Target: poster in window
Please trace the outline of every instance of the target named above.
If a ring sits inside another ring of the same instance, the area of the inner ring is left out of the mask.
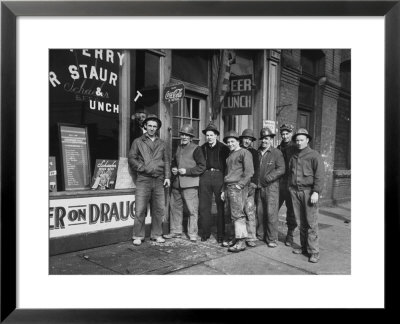
[[[90,179],[91,181],[90,165],[88,131],[86,126],[63,124],[59,124],[59,129],[61,145],[62,167],[63,172],[62,173],[65,190],[84,190],[90,188]]]
[[[95,164],[95,168],[91,185],[91,190],[105,190],[114,189],[116,181],[118,165],[118,161],[116,160],[97,159]]]

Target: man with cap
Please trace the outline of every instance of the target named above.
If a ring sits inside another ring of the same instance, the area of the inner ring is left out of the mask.
[[[252,147],[252,143],[256,140],[253,130],[249,129],[245,129],[240,137],[241,147],[248,150],[252,154],[254,173],[250,181],[249,188],[244,210],[247,217],[247,227],[248,237],[246,241],[246,244],[251,247],[256,246],[255,241],[257,240],[256,235],[256,216],[255,193],[258,186],[259,176],[259,161],[258,154],[257,150]]]
[[[222,243],[225,236],[225,228],[224,205],[223,201],[221,199],[221,192],[223,189],[224,179],[224,175],[226,167],[226,159],[229,154],[229,148],[217,140],[217,138],[220,133],[214,124],[210,121],[209,125],[201,132],[206,136],[206,142],[201,146],[206,162],[206,170],[200,178],[199,193],[199,200],[200,206],[199,210],[200,222],[202,232],[201,237],[201,241],[207,241],[211,235],[211,218],[212,196],[214,195],[217,208],[217,239],[218,243]]]
[[[292,140],[293,126],[289,124],[282,124],[280,128],[280,134],[282,139],[280,143],[277,148],[282,152],[285,162],[285,167],[286,173],[280,178],[279,203],[279,210],[285,201],[285,203],[287,209],[286,216],[286,223],[288,228],[287,233],[285,240],[285,246],[292,246],[293,242],[293,234],[295,229],[297,225],[296,219],[294,215],[290,192],[288,187],[289,167],[289,162],[291,157],[296,151],[296,145]]]
[[[135,217],[133,229],[133,245],[139,245],[144,241],[145,233],[145,220],[148,202],[151,201],[152,220],[151,227],[151,239],[159,243],[164,243],[165,241],[162,237],[162,220],[165,213],[165,200],[164,187],[170,187],[170,162],[166,144],[165,142],[156,136],[157,130],[161,128],[161,120],[155,115],[149,115],[143,123],[147,132],[133,141],[128,157],[128,163],[132,170],[137,172],[135,206]]]
[[[181,141],[171,162],[173,178],[170,207],[171,217],[170,234],[164,235],[164,239],[177,238],[182,237],[183,204],[185,204],[189,212],[188,227],[188,235],[191,242],[196,242],[198,231],[198,216],[199,200],[198,196],[199,176],[206,170],[206,162],[200,147],[192,142],[194,135],[193,127],[189,124],[184,124],[179,131]]]
[[[300,238],[301,248],[292,251],[296,254],[303,254],[310,257],[308,262],[317,263],[320,257],[319,252],[318,221],[318,201],[322,190],[324,178],[324,163],[319,153],[308,146],[309,142],[312,138],[304,128],[300,128],[293,137],[297,147],[297,151],[291,158],[289,164],[289,188],[291,195],[294,213],[297,219],[300,219]]]
[[[231,219],[233,223],[235,235],[234,241],[228,249],[229,252],[239,252],[246,249],[246,244],[245,242],[248,236],[246,225],[246,216],[244,210],[246,200],[248,196],[248,192],[250,180],[254,173],[253,161],[251,153],[246,149],[241,148],[239,136],[236,131],[227,131],[223,140],[229,148],[230,152],[229,156],[226,161],[227,165],[226,174],[224,178],[224,190],[221,194],[221,199],[224,200],[226,199],[230,208]]]
[[[258,213],[258,219],[257,236],[264,238],[268,246],[269,247],[273,248],[277,247],[278,237],[279,184],[279,178],[282,177],[285,172],[285,164],[282,152],[272,146],[275,135],[269,128],[263,128],[260,132],[261,145],[258,151],[259,152],[260,166],[260,196],[262,204],[262,207]]]

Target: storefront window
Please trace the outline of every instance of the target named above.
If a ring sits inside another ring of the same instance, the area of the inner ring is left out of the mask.
[[[194,135],[193,142],[198,144],[200,139],[200,118],[201,114],[200,109],[200,99],[195,98],[186,96],[183,100],[179,101],[179,103],[173,105],[173,123],[172,130],[173,134],[172,145],[172,152],[175,152],[178,145],[180,141],[179,131],[183,124],[191,124],[194,130]]]
[[[120,146],[129,147],[134,139],[142,134],[142,129],[135,133],[135,127],[137,122],[136,115],[140,115],[142,119],[149,114],[159,114],[159,94],[160,74],[159,55],[146,50],[88,49],[58,49],[49,51],[49,134],[50,140],[49,147],[51,164],[56,175],[56,191],[72,190],[93,189],[92,185],[81,179],[89,174],[93,181],[95,177],[94,173],[99,164],[98,160],[104,161],[103,165],[118,165],[122,158],[127,158],[127,149]],[[109,174],[107,179],[98,177],[99,185],[102,189],[114,189],[115,179],[109,182]],[[85,150],[88,150],[88,168],[79,165]],[[81,182],[85,185],[70,185]],[[129,100],[128,92],[133,100]],[[127,168],[126,161],[123,168]],[[126,123],[126,119],[131,120]]]
[[[60,145],[59,124],[66,124],[79,127],[83,126],[87,127],[90,157],[90,170],[94,171],[96,159],[118,160],[118,133],[120,108],[119,103],[119,72],[123,62],[123,56],[122,51],[114,50],[61,50],[50,50],[49,55],[49,102],[50,106],[49,117],[50,155],[56,158],[57,182],[59,190],[65,190],[65,178],[61,169],[62,157],[63,152]],[[80,176],[73,174],[73,170],[69,170],[70,177]]]

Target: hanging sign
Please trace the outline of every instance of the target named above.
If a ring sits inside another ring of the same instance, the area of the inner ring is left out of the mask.
[[[223,102],[222,111],[224,115],[252,115],[252,75],[242,75],[240,76],[231,76],[229,82],[229,88],[227,92]]]
[[[169,103],[175,103],[184,98],[185,94],[185,88],[183,84],[176,84],[172,86],[168,86],[164,88],[164,100]]]

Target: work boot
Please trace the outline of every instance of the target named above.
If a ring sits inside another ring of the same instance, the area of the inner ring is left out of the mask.
[[[257,244],[253,241],[246,241],[246,245],[250,247],[255,247],[256,245]]]
[[[180,238],[182,237],[182,235],[178,233],[171,233],[167,234],[163,235],[163,236],[165,239]]]
[[[302,254],[308,256],[308,254],[307,250],[301,248],[297,248],[292,251],[294,254]]]
[[[229,241],[223,241],[222,246],[225,247],[231,247],[235,245],[237,241],[235,238]]]
[[[228,249],[229,252],[234,252],[234,253],[242,251],[244,251],[246,248],[245,240],[243,239],[237,240],[237,243],[233,246]]]
[[[319,258],[319,253],[312,253],[309,259],[309,262],[314,263],[318,263],[320,256]]]
[[[288,230],[285,240],[285,245],[288,246],[292,246],[294,242],[293,234],[293,230]]]

